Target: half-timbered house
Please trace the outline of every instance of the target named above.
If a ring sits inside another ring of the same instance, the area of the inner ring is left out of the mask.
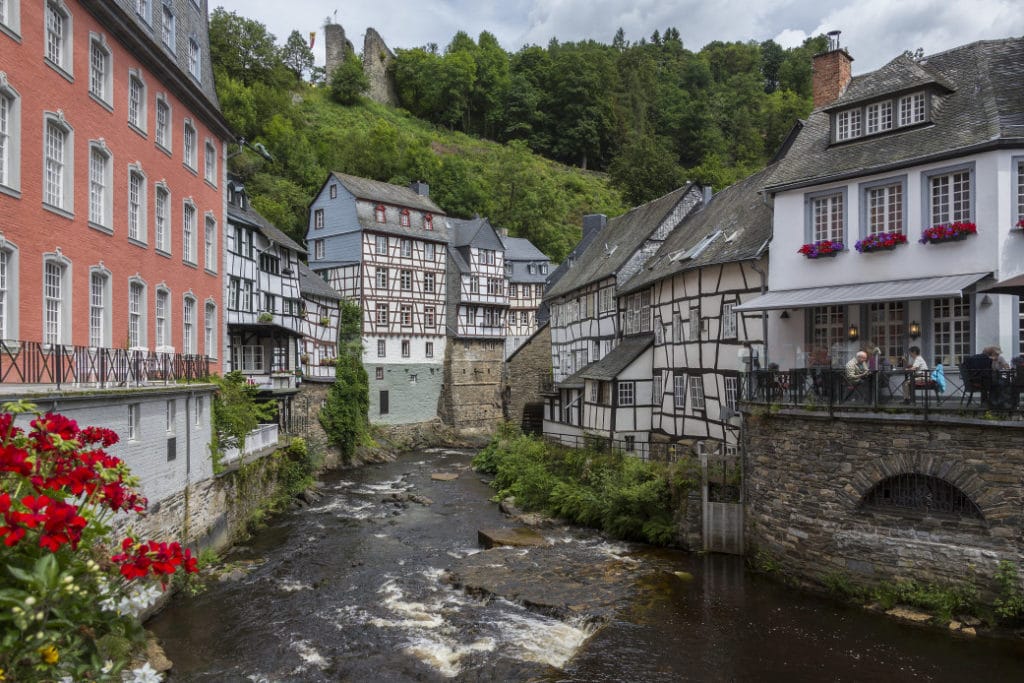
[[[291,398],[297,390],[303,305],[300,288],[299,271],[300,258],[306,251],[252,208],[243,185],[236,178],[229,178],[227,185],[227,220],[225,286],[227,341],[226,370],[242,372],[265,398],[272,397],[278,401],[279,421],[287,426]]]
[[[586,249],[560,266],[553,275],[560,277],[546,292],[544,301],[550,304],[552,361],[555,389],[546,406],[544,434],[561,435],[573,438],[583,434],[584,381],[578,372],[610,354],[620,336],[651,332],[649,297],[645,303],[647,314],[624,317],[621,326],[616,302],[619,288],[636,273],[686,215],[702,202],[704,193],[699,186],[689,184],[608,221],[606,225],[584,226],[584,239],[590,242]],[[648,293],[637,293],[638,305]]]
[[[549,259],[527,239],[510,237],[501,234],[501,239],[505,249],[505,270],[508,281],[508,294],[509,308],[505,344],[505,356],[506,360],[529,337],[539,328],[537,313],[543,299],[546,280],[550,274],[551,265]]]
[[[301,336],[300,358],[303,382],[333,382],[335,378],[335,364],[337,359],[340,318],[339,302],[344,298],[321,277],[312,271],[305,264],[299,263],[299,282],[304,314],[301,318],[300,328]]]
[[[620,307],[627,324],[635,316],[651,317],[653,344],[645,379],[652,380],[649,424],[652,455],[660,458],[678,448],[707,453],[734,454],[739,438],[738,394],[740,374],[762,354],[765,328],[761,314],[738,315],[734,307],[761,294],[766,281],[767,248],[772,232],[772,212],[759,193],[771,167],[715,194],[704,206],[689,215],[668,237],[655,255],[621,288]],[[622,403],[622,385],[636,384],[635,373],[607,378]],[[642,390],[625,389],[636,405],[645,405]]]
[[[447,218],[446,223],[449,230],[447,293],[446,311],[449,337],[445,358],[445,383],[439,414],[446,423],[461,428],[490,428],[502,417],[500,396],[508,309],[509,304],[505,268],[505,250],[497,232],[486,218],[463,219]]]
[[[448,232],[443,211],[428,197],[428,187],[423,182],[404,187],[334,172],[326,180],[311,205],[307,241],[310,269],[319,274],[340,294],[359,303],[363,311],[362,332],[363,358],[370,380],[370,420],[389,423],[417,423],[436,418],[443,379],[442,367],[446,345],[446,272]]]

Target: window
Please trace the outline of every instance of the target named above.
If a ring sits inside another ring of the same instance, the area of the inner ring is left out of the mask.
[[[488,295],[501,295],[502,293],[504,281],[498,278],[488,278],[487,283],[487,291]]]
[[[383,339],[379,339],[377,343],[377,356],[381,358],[386,357],[386,341]]]
[[[233,337],[231,341],[232,369],[253,373],[262,373],[264,368],[264,349],[262,345],[242,345],[240,337]]]
[[[171,148],[171,110],[163,95],[158,95],[156,102],[156,120],[155,139],[156,143],[169,153]]]
[[[252,259],[252,234],[249,230],[237,225],[233,227],[232,244],[232,249],[234,253]]]
[[[424,256],[425,260],[430,261],[434,261],[436,258],[435,244],[431,242],[425,242],[424,245]]]
[[[424,324],[427,331],[430,331],[435,325],[435,307],[429,306],[424,308]]]
[[[216,306],[213,302],[205,304],[204,321],[204,351],[206,355],[212,358],[218,357],[216,338],[217,325],[216,324]]]
[[[68,74],[72,72],[72,41],[73,35],[71,15],[65,6],[63,0],[47,0],[45,14],[45,56],[49,64]]]
[[[249,280],[245,280],[242,284],[241,299],[241,310],[252,312],[254,307],[253,286],[253,282]]]
[[[386,223],[386,207],[382,204],[378,204],[375,208],[375,218],[376,222],[381,223]]]
[[[400,286],[401,290],[410,291],[412,290],[412,279],[413,281],[412,271],[408,270],[401,270],[400,273]]]
[[[724,407],[735,413],[738,409],[738,384],[739,378],[734,376],[728,376],[724,378],[724,389],[725,393],[724,402]]]
[[[193,170],[197,169],[197,134],[193,124],[190,120],[186,119],[183,125],[183,163],[189,168]]]
[[[603,313],[614,309],[613,287],[607,287],[600,290],[599,295],[599,312]]]
[[[324,209],[316,209],[313,216],[314,218],[314,229],[322,229],[324,226]]]
[[[899,233],[904,232],[904,194],[902,182],[873,186],[867,186],[864,192],[864,199],[866,214],[865,234],[869,235],[892,232]]]
[[[501,313],[500,309],[488,307],[484,307],[484,318],[483,327],[501,327]]]
[[[428,272],[423,274],[423,291],[426,293],[433,293],[435,290],[435,274]]]
[[[217,272],[217,251],[216,246],[217,238],[216,221],[211,215],[207,215],[205,219],[204,242],[204,266],[208,271]]]
[[[844,307],[833,305],[809,308],[809,316],[811,328],[810,351],[812,360],[808,364],[819,364],[827,359],[832,353],[833,349],[839,349],[844,344],[846,339],[845,318]]]
[[[916,93],[899,98],[899,126],[905,126],[915,124],[924,121],[926,117],[925,97],[924,93]]]
[[[168,400],[166,403],[165,417],[166,415],[166,432],[169,434],[174,434],[176,430],[176,400]]]
[[[189,355],[196,354],[197,350],[196,345],[196,302],[193,297],[186,296],[183,301],[182,334],[182,353]]]
[[[150,24],[152,20],[151,13],[150,0],[133,0],[134,9],[136,13],[146,24]]]
[[[680,313],[674,313],[673,316],[672,333],[672,337],[671,341],[678,343],[684,342],[683,333],[683,320]]]
[[[129,303],[128,310],[129,316],[128,343],[130,348],[137,348],[144,347],[146,342],[145,335],[146,326],[145,315],[145,286],[139,282],[129,282]]]
[[[630,406],[634,405],[635,382],[630,381],[621,381],[617,383],[618,387],[618,406]]]
[[[703,381],[703,376],[691,376],[689,380],[691,404],[691,408],[695,411],[705,409],[705,401]]]
[[[413,250],[412,247],[412,240],[406,239],[401,239],[401,257],[412,257]]]
[[[66,299],[70,294],[67,281],[68,273],[67,264],[55,259],[49,259],[44,262],[43,303],[44,312],[43,323],[43,343],[47,345],[61,344],[65,343],[69,332],[66,317],[69,312]]]
[[[636,444],[636,435],[624,435],[624,447],[626,452],[634,452]]]
[[[263,304],[262,311],[273,313],[276,312],[276,297],[273,293],[265,292],[263,294]]]
[[[520,324],[523,326],[529,326],[529,312],[524,310],[520,312]]]
[[[903,302],[882,302],[870,304],[868,308],[869,323],[868,328],[869,339],[874,341],[883,358],[888,358],[889,362],[895,366],[899,360],[905,357],[904,341],[906,336],[904,321],[905,315]]]
[[[861,111],[859,108],[842,111],[836,114],[836,141],[842,141],[861,136]]]
[[[175,16],[170,6],[166,3],[162,7],[161,38],[164,45],[173,51],[175,43]]]
[[[128,404],[127,411],[127,438],[130,442],[139,440],[141,423],[140,416],[140,403]]]
[[[971,306],[969,297],[962,298],[946,298],[933,301],[932,309],[934,344],[933,363],[942,363],[948,367],[959,364],[972,353],[971,334]]]
[[[686,401],[686,388],[685,375],[680,374],[676,374],[673,379],[674,380],[673,389],[673,402],[676,409],[685,409]]]
[[[199,43],[194,37],[190,37],[188,45],[188,67],[191,75],[198,80],[202,80],[202,72],[201,49]]]
[[[412,326],[412,305],[401,305],[400,310],[400,322],[403,327],[408,327]]]
[[[691,306],[689,312],[689,341],[696,341],[700,339],[701,329],[701,321],[699,308]]]
[[[1024,159],[1015,161],[1016,179],[1016,213],[1013,217],[1014,225],[1018,225],[1024,218]],[[0,183],[3,183],[2,174],[2,170],[0,170]],[[0,130],[0,143],[2,143],[2,130]],[[1024,352],[1024,345],[1020,349]],[[2,157],[2,151],[0,151],[0,157]]]
[[[410,340],[401,340],[401,354],[404,359],[410,357],[411,353],[410,346],[411,348]]]
[[[11,301],[17,302],[18,297],[14,296],[17,280],[17,275],[15,271],[13,252],[6,249],[0,249],[0,340],[16,338],[13,324],[12,311],[9,307]]]
[[[826,240],[841,242],[845,240],[844,224],[845,213],[844,208],[845,204],[843,192],[834,192],[823,195],[809,197],[810,213],[810,241],[814,242]]]
[[[659,370],[654,372],[652,380],[652,402],[655,408],[660,408],[662,402],[663,390],[663,379],[661,371]]]
[[[893,124],[893,107],[891,99],[882,102],[871,104],[866,107],[866,122],[865,133],[869,135],[883,131],[890,130]]]
[[[112,92],[112,83],[111,54],[105,43],[103,36],[94,35],[90,39],[90,68],[89,91],[91,95],[109,106]]]
[[[469,289],[471,294],[479,294],[479,278],[476,276],[470,276]]]
[[[0,77],[0,186],[5,186],[16,191],[20,189],[20,97],[9,85],[4,77]]]
[[[432,358],[434,354],[434,343],[429,341],[425,343],[425,357]]]
[[[73,132],[61,115],[47,116],[45,125],[43,204],[69,212],[73,210],[72,180],[73,176]]]
[[[947,172],[940,172],[927,175],[930,225],[925,227],[947,224],[959,221],[971,221],[973,217],[973,185],[972,181],[973,169],[968,168]]]
[[[111,179],[112,171],[109,151],[100,144],[90,144],[89,179],[89,221],[95,226],[100,226],[109,229],[112,223]]]
[[[484,265],[494,265],[496,261],[496,255],[494,250],[480,249],[480,263]]]
[[[433,223],[433,217],[431,213],[426,213],[423,218],[424,222],[424,229],[428,231],[433,231],[434,228]]]
[[[380,390],[379,393],[379,415],[385,415],[389,413],[389,392],[386,390]]]
[[[209,183],[216,186],[217,182],[217,159],[216,148],[212,141],[207,140],[205,144],[204,161],[204,179]]]
[[[186,200],[183,205],[182,230],[183,244],[183,261],[192,264],[196,264],[196,234],[197,230],[196,217],[196,210],[193,204]]]
[[[145,178],[140,171],[133,169],[129,171],[128,202],[128,238],[141,243],[145,243],[147,238],[146,233],[146,185]]]
[[[410,227],[410,213],[408,209],[403,208],[400,212],[400,225],[403,227]]]
[[[375,270],[375,278],[377,288],[386,289],[388,286],[388,268],[377,267]]]
[[[167,350],[169,346],[170,338],[170,294],[166,289],[158,288],[155,297],[155,346],[158,351]]]
[[[737,316],[734,310],[735,302],[723,303],[722,314],[722,329],[721,336],[726,339],[733,339],[737,337]]]
[[[103,272],[92,272],[90,276],[89,323],[89,346],[94,347],[104,347],[109,346],[108,295],[108,289],[109,277]]]
[[[156,249],[170,255],[170,236],[169,232],[170,220],[170,198],[169,193],[165,187],[159,184],[156,186],[154,211],[155,217],[155,245]]]
[[[389,321],[389,304],[382,302],[378,302],[376,305],[376,323],[379,325],[387,325]]]
[[[388,255],[388,240],[386,236],[377,235],[375,238],[375,251],[377,255]]]
[[[337,198],[338,191],[337,186],[336,184],[331,184],[329,190],[329,197],[332,199]]]
[[[624,314],[624,333],[628,335],[650,331],[650,290],[645,290],[625,297],[626,308]]]
[[[145,132],[147,119],[146,115],[147,111],[146,87],[142,79],[137,73],[131,72],[129,76],[128,101],[128,123],[139,131]]]
[[[518,288],[516,283],[509,283],[509,298],[518,298]]]
[[[0,25],[8,29],[10,33],[16,36],[20,33],[20,0],[0,0]]]
[[[314,241],[314,258],[319,260],[325,258],[325,243],[323,239],[319,239]]]

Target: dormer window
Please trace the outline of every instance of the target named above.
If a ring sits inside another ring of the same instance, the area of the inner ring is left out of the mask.
[[[866,107],[866,125],[865,134],[869,135],[891,129],[893,125],[892,107],[892,101],[887,101],[871,104]]]
[[[836,116],[836,141],[842,141],[861,136],[861,111],[859,108],[839,112]]]
[[[403,227],[410,227],[410,213],[408,209],[403,208],[400,212],[400,225]]]
[[[862,137],[885,133],[901,127],[906,127],[923,123],[928,120],[928,110],[926,92],[922,91],[894,98],[870,103],[837,111],[833,115],[833,142],[842,142]]]
[[[899,125],[904,126],[911,125],[925,121],[925,98],[924,93],[915,93],[899,98]]]
[[[386,207],[382,204],[378,204],[375,208],[375,218],[376,222],[381,223],[386,223]]]
[[[433,231],[434,227],[433,226],[433,217],[431,213],[425,213],[424,216],[424,229],[429,231]]]

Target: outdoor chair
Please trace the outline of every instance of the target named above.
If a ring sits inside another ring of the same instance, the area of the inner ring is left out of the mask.
[[[969,406],[975,393],[979,393],[982,406],[988,404],[992,380],[991,359],[981,354],[977,354],[966,359],[962,364],[958,366],[963,383],[963,390],[960,404]]]

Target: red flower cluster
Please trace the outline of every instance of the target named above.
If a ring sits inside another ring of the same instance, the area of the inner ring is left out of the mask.
[[[841,241],[823,240],[815,242],[804,244],[797,252],[804,255],[808,258],[814,259],[823,256],[828,256],[833,255],[844,250],[845,246]]]
[[[13,507],[11,497],[6,491],[0,494],[0,514],[4,519],[5,526],[0,527],[0,537],[6,546],[11,547],[18,543],[26,534],[27,529],[41,529],[39,545],[55,553],[62,545],[69,544],[74,550],[77,546],[87,522],[79,513],[78,508],[62,501],[52,499],[45,495],[35,496],[30,495],[23,497],[20,501],[23,511]]]
[[[1024,229],[1024,218],[1022,218],[1018,220],[1016,224],[1016,228],[1020,229]]]
[[[121,575],[129,580],[147,577],[151,574],[165,582],[165,577],[174,574],[178,567],[182,567],[186,573],[194,573],[198,571],[197,560],[187,548],[183,549],[178,542],[162,543],[152,541],[137,543],[129,537],[123,540],[121,546],[123,552],[113,556],[111,560],[118,565]]]
[[[977,234],[977,228],[974,222],[958,221],[953,223],[934,226],[923,231],[921,239],[919,240],[922,244],[942,242],[963,239],[969,235]]]
[[[887,233],[876,233],[856,242],[855,249],[859,252],[864,253],[884,249],[891,249],[898,245],[907,243],[907,238],[905,234],[897,232],[889,232]]]

